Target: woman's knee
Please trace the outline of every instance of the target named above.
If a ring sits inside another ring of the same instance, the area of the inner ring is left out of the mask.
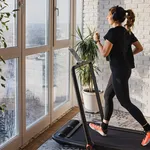
[[[104,96],[105,101],[109,101],[112,100],[115,95],[115,93],[113,92],[106,92],[105,91]]]

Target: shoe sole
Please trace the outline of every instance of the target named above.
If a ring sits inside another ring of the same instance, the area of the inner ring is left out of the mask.
[[[92,126],[91,127],[89,123],[90,128],[97,132],[102,136],[106,136],[108,135],[104,133],[94,129]]]
[[[145,146],[149,144],[150,142],[150,138],[147,143],[143,145],[142,143],[142,146]]]

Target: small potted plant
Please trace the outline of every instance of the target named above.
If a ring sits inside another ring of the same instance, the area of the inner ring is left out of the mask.
[[[98,58],[98,53],[97,49],[98,49],[93,39],[93,35],[95,31],[91,31],[90,27],[89,29],[88,27],[88,35],[84,38],[82,33],[81,32],[81,31],[78,27],[77,29],[77,33],[78,41],[76,45],[75,46],[76,51],[80,57],[83,61],[88,61],[92,62],[93,66],[93,68],[95,75],[98,75],[100,71],[100,70],[96,65],[96,61]],[[85,109],[89,112],[98,112],[98,107],[97,103],[96,96],[94,89],[93,81],[92,76],[91,74],[89,65],[85,65],[79,68],[78,67],[77,73],[80,83],[83,88],[83,100]]]

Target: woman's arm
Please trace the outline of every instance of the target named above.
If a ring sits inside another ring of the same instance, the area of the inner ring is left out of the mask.
[[[113,46],[113,45],[110,41],[106,40],[105,41],[104,46],[102,45],[99,39],[100,39],[100,37],[98,33],[95,33],[93,37],[94,41],[95,40],[99,50],[102,55],[102,56],[107,57],[109,54]]]
[[[100,42],[99,40],[97,43],[97,45],[99,50],[102,55],[102,56],[107,57],[109,54],[113,46],[113,45],[110,41],[106,40],[105,39],[104,47]]]
[[[133,53],[134,55],[144,50],[143,49],[143,48],[140,42],[138,41],[134,42],[133,44],[135,47],[133,51]]]

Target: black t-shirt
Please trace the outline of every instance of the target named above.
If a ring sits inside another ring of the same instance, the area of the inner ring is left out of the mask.
[[[124,27],[120,26],[116,26],[118,27],[112,28],[110,29],[104,37],[105,41],[107,39],[109,41],[113,44],[112,50],[111,50],[109,55],[105,58],[110,61],[110,66],[114,68],[123,68],[125,67],[132,68],[136,67],[134,65],[134,59],[131,44],[137,41],[137,39],[132,32],[130,34]]]

